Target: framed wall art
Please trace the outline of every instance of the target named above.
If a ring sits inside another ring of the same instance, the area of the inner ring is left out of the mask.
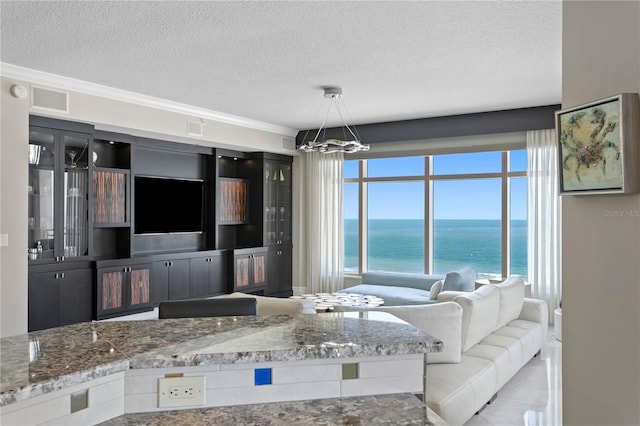
[[[638,180],[640,176],[637,171],[639,150],[639,99],[637,93],[625,93],[555,112],[555,123],[558,152],[560,195],[634,193],[639,189]]]

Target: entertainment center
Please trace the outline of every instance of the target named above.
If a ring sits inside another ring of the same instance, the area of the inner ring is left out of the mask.
[[[141,137],[95,129],[93,125],[30,115],[29,158],[29,254],[29,331],[151,310],[161,301],[206,297],[238,291],[286,298],[292,294],[291,256],[292,156],[262,152],[244,152]]]

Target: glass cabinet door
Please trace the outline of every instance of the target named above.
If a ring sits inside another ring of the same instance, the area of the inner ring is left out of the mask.
[[[62,261],[66,257],[88,256],[89,243],[88,226],[88,207],[90,135],[37,127],[30,127],[29,149],[28,216],[28,254],[30,260],[48,260]]]
[[[55,165],[55,137],[54,133],[43,131],[35,131],[30,131],[29,150],[28,202],[28,240],[29,256],[30,260],[53,258],[55,245],[54,234],[54,218],[54,189],[56,184]]]
[[[268,245],[289,243],[291,240],[291,184],[292,172],[290,163],[270,160],[266,160],[264,165],[265,173],[264,200],[265,207],[264,230],[264,240]]]
[[[64,174],[63,197],[63,229],[64,241],[63,252],[65,257],[71,257],[84,256],[88,254],[88,215],[89,139],[86,135],[78,134],[62,134],[61,138],[64,149]]]
[[[267,244],[275,244],[277,240],[277,218],[278,214],[277,197],[277,183],[279,176],[278,163],[266,160],[265,165],[264,205],[264,233],[265,231],[264,239]]]
[[[279,177],[277,185],[278,212],[277,239],[278,244],[283,244],[291,242],[291,221],[291,182],[292,176],[291,165],[283,163],[279,167]]]

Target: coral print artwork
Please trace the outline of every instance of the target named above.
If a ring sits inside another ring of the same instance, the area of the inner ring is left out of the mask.
[[[615,100],[563,113],[559,117],[559,134],[561,171],[564,191],[574,191],[616,189],[622,188],[622,157],[620,130],[620,99]]]

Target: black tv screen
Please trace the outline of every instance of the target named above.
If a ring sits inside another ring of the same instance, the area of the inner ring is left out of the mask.
[[[203,232],[203,212],[204,182],[199,180],[190,180],[166,178],[135,176],[134,222],[135,234],[194,232]]]

